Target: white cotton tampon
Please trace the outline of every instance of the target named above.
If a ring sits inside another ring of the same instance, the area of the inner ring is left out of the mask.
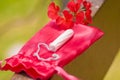
[[[56,52],[60,47],[64,44],[73,36],[74,32],[72,29],[67,29],[66,31],[59,36],[52,42],[49,44],[49,47],[50,51]]]

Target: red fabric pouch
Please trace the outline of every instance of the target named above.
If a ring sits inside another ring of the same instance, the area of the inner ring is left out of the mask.
[[[14,72],[18,73],[22,71],[24,71],[30,76],[35,79],[39,78],[42,80],[46,80],[50,78],[54,73],[58,73],[61,76],[65,78],[65,80],[79,80],[72,77],[74,76],[72,76],[67,74],[62,68],[63,67],[74,59],[85,51],[86,49],[103,35],[103,32],[100,30],[94,27],[84,25],[80,24],[73,24],[75,25],[71,28],[74,32],[73,36],[63,45],[54,53],[60,56],[59,57],[59,58],[55,60],[40,60],[35,56],[34,55],[36,51],[40,48],[40,50],[38,53],[38,55],[42,58],[46,59],[50,57],[51,57],[54,52],[48,50],[44,45],[38,46],[38,44],[43,43],[44,43],[47,45],[48,45],[64,32],[66,31],[64,30],[62,30],[56,27],[59,27],[57,26],[55,21],[50,21],[46,26],[35,34],[23,47],[19,52],[18,54],[12,57],[5,60],[6,62],[7,63],[3,66],[1,66],[1,70],[10,70]]]

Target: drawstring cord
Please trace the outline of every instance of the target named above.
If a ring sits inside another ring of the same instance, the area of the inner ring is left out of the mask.
[[[52,42],[48,45],[45,43],[38,43],[38,47],[37,51],[32,55],[35,56],[39,59],[37,60],[46,61],[57,60],[61,57],[59,55],[55,53],[60,47],[64,44],[74,35],[74,31],[71,29],[69,29],[67,30],[59,36]],[[52,64],[53,68],[57,71],[57,74],[63,78],[65,79],[63,80],[79,80],[79,79],[67,73],[65,70],[58,66],[53,66]],[[47,59],[40,57],[38,53],[39,53],[41,49],[39,48],[42,46],[44,46],[48,51],[52,51],[53,52],[52,57],[46,58]]]
[[[45,61],[58,60],[60,58],[58,54],[54,53],[53,52],[52,57],[46,58],[47,59],[40,57],[38,53],[40,52],[40,46],[42,46],[42,45],[46,48],[47,48],[48,51],[51,51],[51,47],[50,49],[49,46],[47,44],[43,43],[39,43],[38,46],[38,47],[37,51],[32,55],[35,56],[39,59],[37,60]]]
[[[52,42],[48,45],[45,43],[38,43],[38,47],[37,51],[32,55],[35,56],[39,59],[37,60],[47,61],[56,60],[60,58],[59,55],[55,53],[58,49],[64,45],[74,34],[74,31],[72,29],[68,29],[65,31],[60,35]],[[52,51],[53,53],[52,57],[50,57],[46,59],[40,57],[38,53],[40,52],[40,46],[42,46],[43,45],[48,51]]]
[[[51,55],[53,56],[52,57],[46,58],[47,59],[40,57],[38,53],[40,52],[40,46],[42,46],[42,45],[46,48],[47,48],[48,51],[51,51],[51,47],[50,49],[49,46],[47,44],[43,43],[39,43],[38,46],[38,47],[37,51],[32,55],[35,56],[39,59],[37,60],[46,61],[57,60],[61,57],[59,55],[55,53]],[[65,70],[58,66],[53,66],[53,67],[57,72],[57,74],[63,78],[65,79],[63,80],[79,80],[79,79],[67,73]]]
[[[65,80],[81,80],[76,77],[67,73],[64,69],[58,66],[57,66],[53,68],[57,71],[57,74],[63,78]]]

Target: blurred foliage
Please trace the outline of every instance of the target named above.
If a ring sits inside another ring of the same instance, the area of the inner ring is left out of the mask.
[[[2,60],[6,58],[8,49],[14,44],[19,43],[24,43],[37,31],[44,25],[45,25],[46,21],[47,23],[49,19],[47,17],[47,8],[50,2],[50,0],[45,0],[47,1],[41,0],[0,0],[0,60]],[[9,71],[5,72],[6,71],[2,72],[0,70],[0,80],[10,80],[10,76],[11,77],[13,73]],[[61,2],[57,0],[56,2],[58,3]]]
[[[30,21],[25,21],[29,18],[30,19],[28,16],[26,19],[26,16],[32,14],[30,13],[34,10],[36,3],[37,5],[37,0],[30,0],[32,1],[26,0],[1,0],[0,3],[0,52],[3,54],[5,54],[6,49],[12,44],[17,41],[25,40],[28,35],[31,35],[28,33],[31,33],[31,31],[29,31],[28,32],[28,28],[29,26],[29,30],[31,29],[32,30],[33,24],[32,19],[30,23]],[[28,34],[26,34],[27,32]]]
[[[32,32],[33,23],[28,22],[24,20],[26,17],[26,16],[31,14],[31,13],[34,9],[38,1],[36,0],[0,0],[0,59],[1,61],[4,57],[5,59],[6,51],[9,47],[10,46],[16,42],[20,42],[25,40],[30,36],[33,31]],[[3,71],[5,72],[0,72],[0,80],[9,80],[12,75],[12,72],[6,71],[8,72]],[[28,26],[29,28],[30,31],[28,31]],[[31,24],[28,24],[29,23]]]
[[[112,64],[104,79],[105,80],[120,80],[120,49],[118,53],[115,58],[115,59]]]

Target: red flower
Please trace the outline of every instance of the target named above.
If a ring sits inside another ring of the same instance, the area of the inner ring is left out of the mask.
[[[92,23],[91,10],[89,8],[87,11],[86,9],[85,16],[86,16],[85,23],[86,24]]]
[[[48,11],[48,15],[51,19],[56,20],[57,25],[61,28],[63,29],[67,29],[72,27],[75,23],[78,24],[87,24],[92,23],[91,11],[90,7],[91,9],[91,3],[85,0],[70,0],[72,1],[68,2],[67,6],[68,10],[64,10],[63,9],[62,14],[58,12],[60,12],[59,6],[55,5],[55,4],[53,1],[49,6]]]
[[[78,24],[79,23],[84,24],[84,17],[85,15],[83,11],[82,11],[76,14],[76,23]]]
[[[60,10],[59,6],[55,5],[55,3],[53,2],[49,5],[48,10],[48,16],[52,19],[57,19],[59,10]]]
[[[84,1],[83,4],[86,10],[85,13],[86,19],[85,20],[85,24],[93,23],[92,22],[91,11],[90,7],[91,9],[91,3],[86,1]]]
[[[64,10],[63,13],[64,16],[59,16],[56,21],[56,22],[58,25],[59,26],[61,27],[59,28],[66,29],[71,28],[73,25],[73,18],[72,14],[71,14],[66,10]]]
[[[79,10],[80,6],[80,3],[76,2],[74,0],[70,1],[67,5],[67,6],[70,10],[71,11],[75,13]]]

